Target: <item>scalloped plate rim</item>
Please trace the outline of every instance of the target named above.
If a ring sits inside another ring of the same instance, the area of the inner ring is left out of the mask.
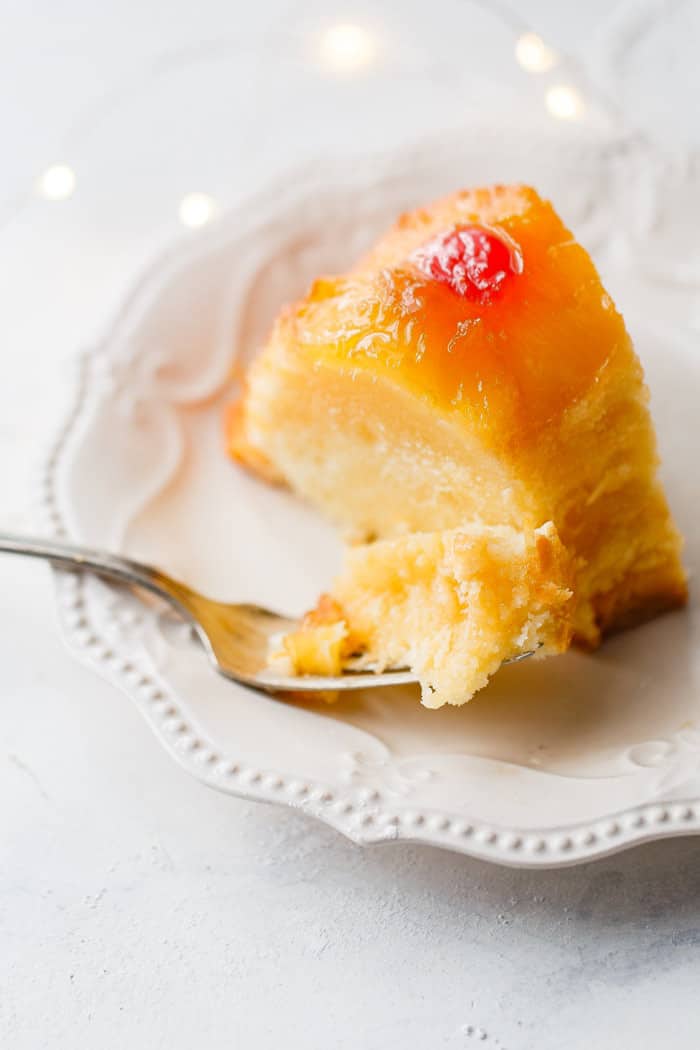
[[[88,622],[77,630],[70,613],[79,607],[83,578],[57,570],[53,571],[62,637],[74,656],[126,693],[134,702],[163,746],[182,768],[210,787],[245,799],[285,804],[314,816],[361,846],[397,841],[427,844],[508,866],[528,868],[564,867],[603,857],[644,842],[700,833],[700,796],[671,802],[644,802],[591,821],[555,827],[507,827],[443,810],[391,806],[374,791],[348,786],[344,789],[288,776],[275,770],[259,769],[216,754],[199,731],[191,732],[191,725],[172,733],[164,724],[174,706],[162,682],[145,681],[151,673],[140,676],[132,658],[106,660],[95,654],[95,637]],[[108,350],[148,281],[177,257],[187,240],[181,238],[156,255],[131,284],[105,334],[77,358],[78,370],[71,402],[45,456],[38,505],[42,521],[57,535],[68,534],[57,494],[60,470],[67,446],[72,439],[90,396],[91,364]],[[275,190],[273,182],[253,199],[268,198]],[[247,206],[250,198],[226,214],[227,221]],[[403,150],[404,156],[417,155],[424,143]],[[378,152],[371,155],[372,162],[381,163],[387,158]],[[310,163],[300,167],[304,172],[319,169]]]

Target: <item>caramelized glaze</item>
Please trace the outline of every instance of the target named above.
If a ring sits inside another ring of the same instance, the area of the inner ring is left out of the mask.
[[[590,257],[575,240],[548,203],[527,187],[497,188],[453,195],[427,211],[404,216],[357,271],[345,278],[324,278],[315,282],[307,298],[287,313],[280,324],[293,326],[296,345],[307,348],[317,363],[325,359],[337,366],[389,374],[420,396],[464,414],[469,425],[477,425],[485,437],[498,433],[500,441],[530,439],[586,393],[615,348],[628,342],[624,322],[604,290]],[[463,227],[465,222],[486,224],[518,258],[492,296],[457,294],[451,281],[435,276],[436,268],[419,261],[431,237],[441,239]]]

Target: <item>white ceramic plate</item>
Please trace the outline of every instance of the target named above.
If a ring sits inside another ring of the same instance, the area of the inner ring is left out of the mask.
[[[50,531],[153,561],[215,598],[256,601],[293,612],[306,608],[335,571],[338,542],[323,522],[288,494],[268,488],[230,465],[221,446],[221,411],[231,389],[231,362],[255,352],[279,304],[299,293],[316,273],[345,266],[399,210],[444,189],[515,173],[550,192],[604,268],[611,289],[625,309],[651,382],[670,498],[688,540],[687,561],[692,566],[698,558],[696,456],[700,443],[700,364],[689,331],[691,298],[668,264],[665,284],[645,276],[647,256],[657,265],[670,240],[645,256],[630,197],[648,201],[651,172],[646,152],[613,140],[570,143],[529,139],[440,149],[434,145],[353,167],[313,165],[229,214],[205,232],[181,241],[140,279],[105,338],[81,360],[75,401],[47,462],[43,506]],[[700,831],[700,705],[696,606],[612,640],[594,657],[580,654],[507,668],[467,707],[426,711],[415,688],[367,691],[330,706],[284,703],[218,678],[185,628],[170,613],[96,580],[57,573],[58,603],[65,637],[76,655],[123,688],[142,711],[162,745],[192,774],[223,792],[300,807],[362,844],[410,838],[509,864],[550,866],[574,863],[645,839]]]

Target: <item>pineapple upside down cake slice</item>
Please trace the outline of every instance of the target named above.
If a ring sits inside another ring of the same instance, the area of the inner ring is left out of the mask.
[[[402,217],[357,266],[345,275],[317,279],[304,299],[283,310],[245,379],[242,395],[226,415],[229,454],[269,480],[284,482],[337,524],[348,538],[345,563],[320,616],[312,617],[284,645],[295,671],[337,672],[351,653],[363,652],[377,668],[409,666],[417,673],[428,706],[465,702],[505,659],[535,649],[540,656],[565,650],[572,641],[593,649],[604,635],[685,603],[686,581],[680,558],[681,541],[657,476],[658,460],[647,387],[623,319],[603,287],[591,259],[548,203],[529,187],[517,185],[462,191]]]

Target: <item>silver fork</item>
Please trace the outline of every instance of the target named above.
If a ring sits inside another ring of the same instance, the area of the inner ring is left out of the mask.
[[[392,670],[379,673],[365,670],[349,670],[339,676],[284,675],[266,665],[272,636],[288,632],[298,625],[298,621],[252,604],[227,604],[210,599],[152,566],[113,554],[55,540],[0,533],[0,551],[46,559],[59,568],[91,572],[99,576],[151,592],[169,603],[195,630],[214,668],[226,677],[266,691],[330,691],[389,686],[417,682],[415,675],[407,670]],[[505,662],[517,662],[533,654],[524,652]]]

